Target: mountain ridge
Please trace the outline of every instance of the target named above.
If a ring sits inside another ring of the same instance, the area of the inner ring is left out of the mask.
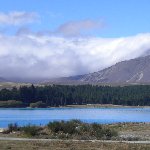
[[[84,75],[80,79],[80,81],[96,83],[150,83],[150,55],[147,55],[149,56],[135,58],[135,59],[128,60],[119,62],[114,65],[104,69],[97,72],[92,73]]]
[[[133,59],[123,61],[116,63],[116,64],[102,70],[96,72],[83,75],[81,75],[66,77],[60,78],[53,80],[53,83],[69,83],[88,84],[150,84],[150,55],[146,56],[144,56]]]

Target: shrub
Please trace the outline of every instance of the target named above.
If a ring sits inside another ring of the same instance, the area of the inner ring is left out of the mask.
[[[33,108],[45,108],[46,106],[46,104],[41,101],[39,101],[35,103],[30,103],[30,107]]]
[[[116,131],[112,129],[107,128],[105,129],[104,127],[103,131],[104,129],[104,134],[105,138],[109,140],[110,139],[113,137],[118,135],[117,131]]]
[[[38,135],[39,130],[40,132],[40,127],[39,127],[32,125],[28,125],[23,127],[22,126],[22,131],[28,136],[33,136]]]
[[[83,123],[77,120],[72,120],[70,121],[65,121],[67,122],[62,121],[60,122],[56,121],[54,122],[50,122],[48,125],[48,129],[50,129],[53,133],[57,133],[57,135],[62,135],[59,137],[65,137],[64,134],[68,134],[73,137],[75,136],[75,137],[77,136],[83,137],[87,139],[93,138],[100,139],[110,139],[114,136],[116,136],[118,135],[116,131],[109,128],[107,128],[99,124],[94,123],[92,124]]]
[[[50,130],[55,133],[56,133],[62,130],[61,128],[63,127],[61,127],[62,123],[55,121],[53,122],[48,123],[48,125],[47,125]]]
[[[73,134],[77,132],[76,127],[78,126],[78,122],[77,122],[73,120],[69,121],[68,121],[64,124],[63,129],[63,131],[64,133]]]
[[[103,130],[101,125],[96,123],[94,123],[91,125],[91,129],[90,134],[96,137],[97,139],[101,139],[103,135]]]
[[[48,128],[53,132],[55,133],[62,132],[66,134],[66,133],[71,134],[77,133],[77,129],[76,128],[82,123],[80,121],[76,120],[73,120],[69,121],[64,122],[64,121],[59,122],[57,121],[51,122],[48,124]]]
[[[95,131],[103,129],[102,128],[102,126],[100,124],[94,123],[92,125],[92,129]]]
[[[80,128],[81,129],[77,131],[79,131],[78,134],[82,134],[86,132],[89,132],[91,130],[89,125],[85,124],[81,124]]]

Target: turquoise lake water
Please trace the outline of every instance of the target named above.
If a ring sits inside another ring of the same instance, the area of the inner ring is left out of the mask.
[[[86,122],[91,123],[95,122],[103,124],[109,123],[126,122],[150,122],[150,108],[57,108],[31,109],[25,108],[17,109],[19,108],[15,109],[0,109],[0,127],[6,127],[11,123],[16,123],[21,126],[29,124],[42,125],[44,125],[51,121],[60,120],[64,120],[79,119],[82,121]]]

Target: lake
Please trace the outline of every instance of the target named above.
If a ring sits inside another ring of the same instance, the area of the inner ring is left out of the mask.
[[[45,125],[46,124],[50,121],[61,120],[80,119],[82,121],[86,122],[91,123],[95,122],[103,124],[109,123],[126,122],[150,122],[150,108],[44,108],[42,109],[38,108],[34,109],[26,108],[15,108],[9,109],[11,108],[2,109],[1,107],[0,112],[0,128],[3,128],[8,126],[8,124],[12,123],[16,123],[21,126],[29,124],[41,125]]]

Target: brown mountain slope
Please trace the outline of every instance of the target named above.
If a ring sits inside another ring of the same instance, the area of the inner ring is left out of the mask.
[[[98,83],[150,83],[150,54],[149,56],[141,57],[134,59],[126,61],[123,61],[116,64],[110,67],[103,70],[85,75],[81,76],[81,77],[79,80],[83,82]]]

